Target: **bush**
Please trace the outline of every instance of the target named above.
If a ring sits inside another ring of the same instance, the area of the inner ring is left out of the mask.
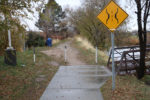
[[[33,31],[29,32],[28,37],[27,35],[26,46],[30,48],[31,47],[33,46],[38,47],[38,46],[41,47],[45,45],[44,37],[43,37],[35,32],[31,32]]]

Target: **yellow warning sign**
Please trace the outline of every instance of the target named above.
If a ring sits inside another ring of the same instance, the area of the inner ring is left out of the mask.
[[[128,17],[128,14],[121,8],[113,1],[111,0],[107,6],[103,9],[101,13],[97,16],[99,20],[109,28],[109,30],[113,32],[114,30],[118,28],[121,23]]]

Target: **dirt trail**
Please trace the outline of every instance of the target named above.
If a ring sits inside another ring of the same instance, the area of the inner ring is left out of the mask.
[[[83,62],[85,61],[83,61],[79,58],[78,57],[79,51],[75,48],[71,46],[71,41],[66,41],[68,42],[63,43],[52,49],[46,51],[42,51],[43,53],[48,55],[49,56],[54,56],[58,58],[63,57],[64,59],[65,45],[67,48],[67,54],[66,52],[67,56],[67,61],[68,65],[87,65]]]

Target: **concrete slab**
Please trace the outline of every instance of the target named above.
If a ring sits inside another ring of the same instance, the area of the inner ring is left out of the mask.
[[[67,88],[67,89],[71,88],[75,89],[76,88],[81,88],[79,89],[84,88],[85,90],[85,88],[87,89],[100,88],[101,84],[102,83],[107,79],[102,77],[96,77],[98,76],[94,77],[74,77],[70,76],[64,77],[56,76],[52,81],[50,85],[49,84],[48,88],[59,88],[63,89]]]
[[[58,71],[55,75],[45,91],[40,99],[41,100],[103,100],[103,98],[100,92],[100,88],[107,79],[111,74],[109,70],[102,66],[97,66],[93,65],[89,66],[83,65],[85,66],[61,66]]]
[[[100,89],[60,89],[62,90],[58,89],[49,89],[48,91],[44,93],[41,99],[42,100],[103,100],[99,98],[102,98],[102,96],[99,90]]]

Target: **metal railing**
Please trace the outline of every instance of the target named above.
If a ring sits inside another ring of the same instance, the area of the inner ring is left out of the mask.
[[[140,56],[139,57],[140,53],[140,49],[139,46],[130,46],[128,47],[123,47],[115,48],[115,64],[116,72],[119,74],[135,74],[136,72],[137,67],[139,66]],[[148,46],[147,44],[146,55],[145,59],[146,65],[146,69],[147,67],[146,72],[148,74],[150,74],[150,55],[147,54],[150,52],[150,43]],[[107,65],[108,68],[111,68],[111,66],[110,66],[112,62],[111,61],[112,51],[110,51],[109,57]]]

